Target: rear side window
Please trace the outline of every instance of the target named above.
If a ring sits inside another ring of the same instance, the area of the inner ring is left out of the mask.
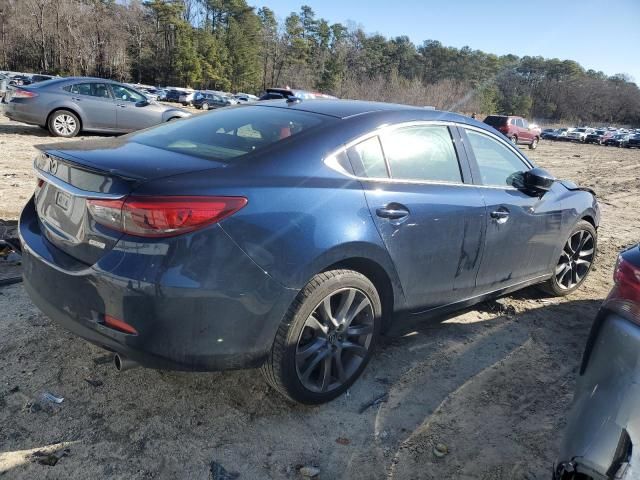
[[[487,135],[471,130],[466,130],[467,135],[475,156],[481,176],[483,185],[500,186],[516,186],[521,178],[521,173],[528,169],[521,159],[512,151],[501,143]]]
[[[212,113],[169,123],[130,136],[132,141],[167,150],[225,162],[229,162],[244,155],[255,152],[301,132],[335,120],[330,117],[300,111],[254,106],[241,106],[233,108],[222,109]]]
[[[385,156],[389,165],[391,178],[396,179],[454,182],[461,183],[462,179],[459,163],[448,127],[437,125],[428,125],[403,128],[384,134],[381,138]]]
[[[358,176],[373,178],[387,178],[388,174],[385,160],[380,143],[379,138],[376,136],[363,141],[351,147],[347,150],[347,154]]]

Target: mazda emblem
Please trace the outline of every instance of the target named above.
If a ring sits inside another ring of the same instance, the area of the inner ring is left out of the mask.
[[[48,166],[48,168],[49,172],[55,175],[57,171],[58,167],[58,163],[57,159],[53,157],[49,157]]]

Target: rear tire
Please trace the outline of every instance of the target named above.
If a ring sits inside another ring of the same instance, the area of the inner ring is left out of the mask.
[[[548,294],[554,296],[565,296],[573,292],[580,287],[590,272],[596,258],[597,246],[597,233],[592,224],[584,220],[580,220],[574,227],[565,243],[557,264],[554,268],[553,276],[538,287]]]
[[[205,110],[209,110],[209,106],[206,102],[202,104],[201,109],[207,111]]]
[[[300,292],[281,321],[268,359],[261,369],[266,380],[273,388],[292,401],[307,404],[318,404],[330,401],[341,395],[358,379],[371,357],[381,326],[382,305],[377,290],[368,278],[357,272],[349,270],[332,270],[315,275]]]
[[[67,110],[58,110],[50,115],[48,122],[48,129],[51,134],[58,137],[71,138],[76,136],[81,131],[81,126],[79,118],[73,113]]]

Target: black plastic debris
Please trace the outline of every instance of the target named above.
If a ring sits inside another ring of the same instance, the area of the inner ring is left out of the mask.
[[[10,285],[22,281],[22,260],[20,246],[17,229],[17,221],[10,221],[0,220],[0,286]]]

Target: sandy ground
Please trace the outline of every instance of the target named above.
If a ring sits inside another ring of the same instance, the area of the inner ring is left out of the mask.
[[[62,330],[35,309],[20,284],[0,288],[0,475],[4,478],[102,478],[133,479],[154,478],[215,479],[230,478],[259,479],[301,478],[300,466],[318,466],[322,479],[468,479],[548,479],[558,448],[584,342],[598,306],[611,286],[611,274],[618,250],[639,240],[640,151],[544,142],[530,157],[559,177],[569,178],[598,191],[602,208],[598,263],[582,289],[562,300],[544,298],[533,288],[437,322],[419,324],[384,340],[362,378],[348,394],[329,404],[317,407],[292,406],[267,387],[257,371],[193,374],[134,369],[118,375],[106,360],[104,352]],[[0,219],[15,218],[31,193],[35,181],[30,171],[34,144],[52,141],[42,129],[0,119]],[[65,398],[59,405],[41,399],[45,391]],[[445,444],[449,453],[441,458],[433,454],[435,443]],[[362,405],[384,396],[385,400],[360,413]],[[58,452],[57,456],[34,456],[33,451]]]

